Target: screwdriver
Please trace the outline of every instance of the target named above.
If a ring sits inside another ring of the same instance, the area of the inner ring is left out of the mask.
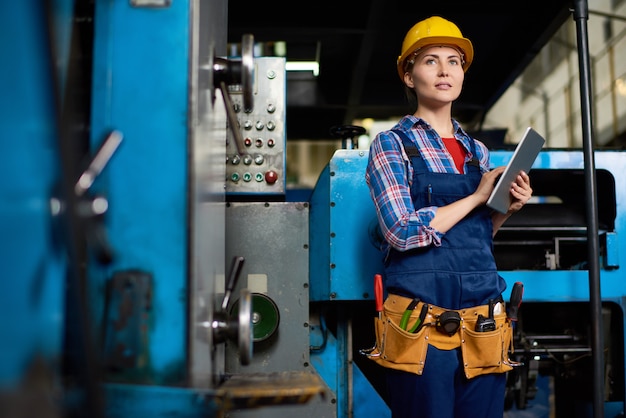
[[[507,312],[507,316],[510,320],[514,321],[518,321],[518,313],[520,306],[522,302],[523,290],[523,282],[515,282],[513,288],[511,292],[510,301],[506,308]]]
[[[374,279],[374,286],[375,296],[376,310],[378,313],[379,320],[382,318],[383,302],[383,293],[382,274],[375,274]]]

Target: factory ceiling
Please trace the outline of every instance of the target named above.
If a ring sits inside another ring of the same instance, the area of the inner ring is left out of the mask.
[[[278,41],[285,42],[287,61],[319,58],[319,73],[317,77],[304,73],[287,73],[287,139],[328,139],[330,127],[350,124],[362,118],[393,119],[415,111],[407,100],[395,67],[402,41],[408,29],[421,19],[434,15],[440,15],[456,23],[466,37],[473,42],[475,53],[474,61],[467,73],[463,91],[453,108],[454,116],[473,130],[480,130],[483,117],[565,21],[572,18],[572,2],[561,0],[530,0],[514,3],[498,0],[400,1],[386,0],[318,0],[314,2],[284,2],[273,8],[269,3],[228,0],[228,43],[239,43],[245,34],[252,34],[255,42],[270,45]]]

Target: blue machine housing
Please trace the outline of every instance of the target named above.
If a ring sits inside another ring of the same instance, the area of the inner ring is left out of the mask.
[[[373,274],[382,272],[382,256],[375,244],[375,229],[378,221],[364,176],[368,153],[362,150],[338,150],[322,172],[311,196],[311,226],[315,226],[310,235],[311,255],[310,269],[311,285],[310,301],[334,301],[365,300],[373,298]]]

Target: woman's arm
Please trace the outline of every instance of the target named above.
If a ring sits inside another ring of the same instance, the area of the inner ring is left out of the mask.
[[[431,220],[435,215],[435,207],[415,208],[411,198],[408,177],[410,173],[408,168],[409,164],[402,151],[402,146],[396,136],[389,132],[380,132],[370,146],[369,158],[366,170],[366,181],[369,187],[371,196],[375,206],[381,230],[386,242],[398,251],[405,251],[409,249],[434,245],[440,245],[441,235],[430,224]]]
[[[494,187],[497,177],[503,172],[505,167],[498,167],[483,174],[480,182],[475,192],[468,196],[452,203],[438,208],[435,216],[430,223],[432,227],[444,233],[450,229],[477,207],[485,204]]]

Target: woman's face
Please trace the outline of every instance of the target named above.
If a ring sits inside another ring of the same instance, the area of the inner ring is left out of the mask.
[[[413,67],[404,75],[404,80],[407,86],[415,91],[419,106],[436,106],[450,103],[458,98],[461,92],[464,79],[461,52],[454,47],[442,45],[443,46],[431,46],[423,49],[417,54]]]

